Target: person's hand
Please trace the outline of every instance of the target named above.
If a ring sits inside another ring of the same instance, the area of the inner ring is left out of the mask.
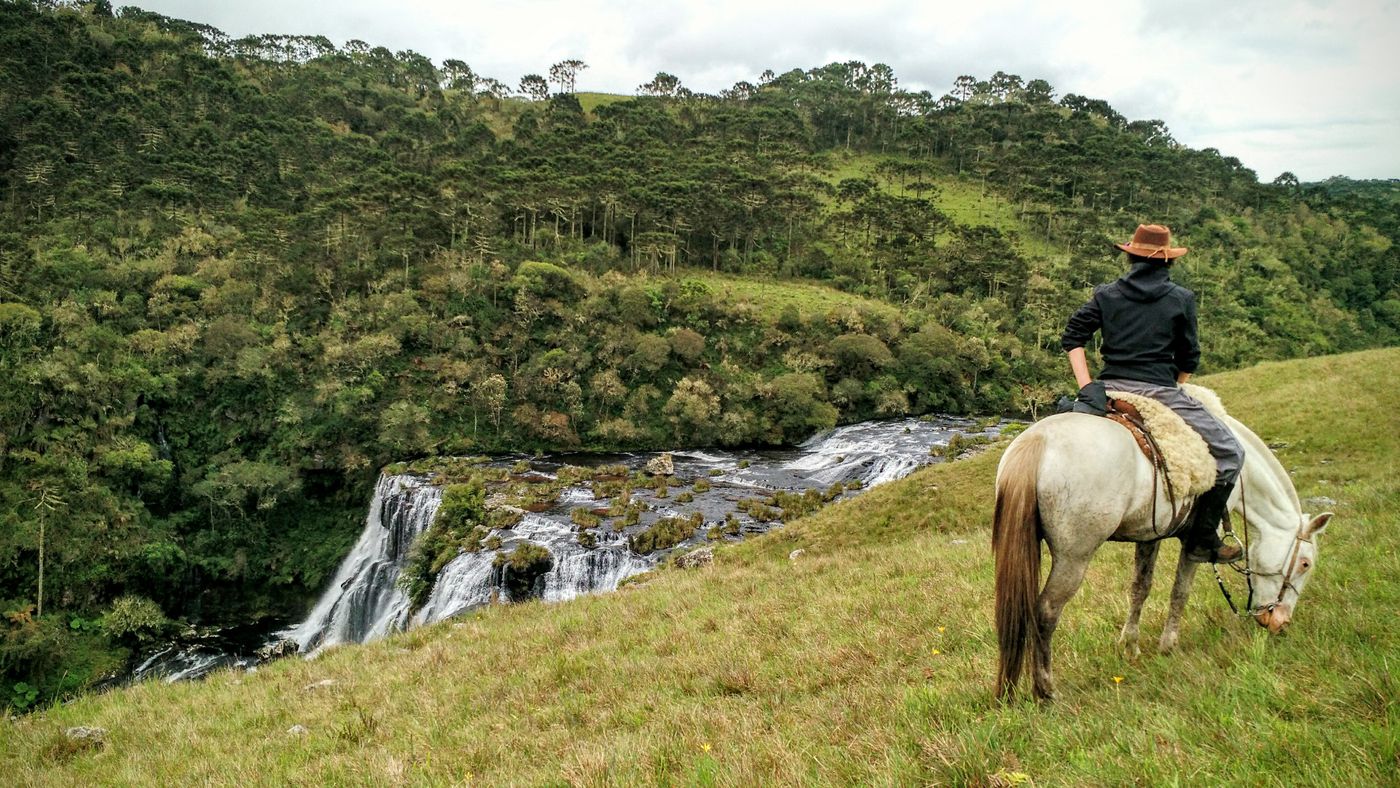
[[[1105,388],[1103,383],[1099,381],[1094,381],[1080,388],[1073,407],[1073,411],[1079,413],[1087,413],[1092,415],[1103,416],[1107,414],[1107,397]]]

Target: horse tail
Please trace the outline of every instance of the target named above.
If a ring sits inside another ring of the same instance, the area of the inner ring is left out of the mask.
[[[1028,655],[1040,647],[1041,636],[1036,608],[1039,589],[1041,553],[1041,521],[1037,495],[1037,478],[1046,443],[1040,433],[1032,432],[1022,436],[1009,447],[998,474],[992,540],[995,565],[995,619],[999,649],[997,697],[1004,698],[1013,694]]]

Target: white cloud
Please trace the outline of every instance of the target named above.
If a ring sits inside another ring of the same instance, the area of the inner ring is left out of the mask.
[[[513,84],[526,72],[544,73],[552,62],[576,56],[590,65],[580,78],[579,89],[629,93],[662,69],[676,75],[690,88],[713,93],[770,67],[778,72],[852,59],[890,64],[906,87],[944,93],[958,74],[989,75],[999,69],[1052,82],[1059,94],[1073,92],[1107,100],[1128,118],[1162,118],[1181,142],[1236,156],[1266,179],[1288,169],[1309,180],[1342,173],[1356,177],[1400,177],[1400,3],[1395,0],[1095,0],[1049,4],[1012,0],[967,3],[870,0],[865,2],[722,0],[700,3],[669,1],[540,0],[475,2],[342,0],[333,8],[304,0],[244,0],[238,3],[146,0],[144,8],[213,25],[235,35],[266,32],[323,34],[339,42],[355,37],[396,50],[413,49],[436,60],[458,56],[483,73]]]

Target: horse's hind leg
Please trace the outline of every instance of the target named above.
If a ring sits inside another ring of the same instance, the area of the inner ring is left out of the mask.
[[[1127,619],[1121,631],[1118,643],[1121,650],[1129,657],[1136,657],[1140,655],[1140,649],[1138,645],[1140,615],[1152,585],[1155,565],[1158,554],[1160,542],[1137,542],[1135,553],[1135,574],[1129,592],[1130,606]]]
[[[1198,564],[1186,560],[1184,547],[1178,563],[1177,572],[1171,595],[1169,611],[1159,643],[1160,653],[1167,654],[1173,651],[1178,643],[1181,618],[1184,611]]]
[[[1090,556],[1053,555],[1053,561],[1049,576],[1038,599],[1037,609],[1039,621],[1039,642],[1033,657],[1034,694],[1038,699],[1051,700],[1054,694],[1054,685],[1051,666],[1051,642],[1061,614],[1065,605],[1081,585],[1089,563]]]

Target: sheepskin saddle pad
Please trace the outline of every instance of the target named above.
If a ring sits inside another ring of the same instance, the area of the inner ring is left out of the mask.
[[[1108,396],[1134,407],[1161,454],[1166,474],[1176,497],[1195,497],[1212,487],[1217,474],[1217,463],[1211,455],[1205,440],[1177,414],[1165,405],[1148,397],[1109,389]],[[1194,384],[1182,384],[1183,391],[1203,404],[1209,412],[1218,417],[1225,416],[1225,410],[1219,398],[1213,391]],[[1145,448],[1149,461],[1153,461],[1151,454]]]

